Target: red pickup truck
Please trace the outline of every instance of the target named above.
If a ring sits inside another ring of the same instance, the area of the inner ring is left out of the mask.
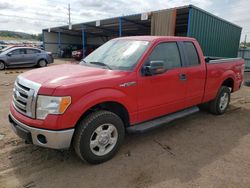
[[[205,58],[197,41],[193,38],[175,37],[141,36],[112,39],[103,45],[82,60],[79,65],[66,64],[29,71],[18,76],[14,85],[13,100],[10,106],[9,120],[14,131],[22,138],[31,143],[40,146],[57,149],[66,149],[73,146],[78,156],[90,163],[100,163],[108,160],[113,157],[120,147],[126,132],[143,132],[164,124],[175,119],[183,117],[198,111],[201,104],[207,103],[210,111],[214,114],[219,115],[225,113],[230,101],[230,94],[240,89],[243,79],[244,61],[240,59],[221,59]]]

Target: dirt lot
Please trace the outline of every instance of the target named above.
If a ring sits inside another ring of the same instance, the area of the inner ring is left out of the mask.
[[[17,75],[29,69],[14,69],[0,72],[0,120],[1,124],[0,129],[0,187],[111,187],[250,187],[250,87],[244,87],[232,96],[232,101],[229,110],[225,115],[219,116],[214,116],[205,112],[200,112],[191,116],[174,122],[166,126],[146,134],[136,135],[127,135],[125,142],[117,155],[111,160],[103,164],[93,166],[79,160],[73,151],[58,151],[47,149],[25,144],[23,140],[19,139],[10,129],[7,117],[8,113],[8,108],[11,98],[13,83]],[[66,63],[58,60],[56,63]]]

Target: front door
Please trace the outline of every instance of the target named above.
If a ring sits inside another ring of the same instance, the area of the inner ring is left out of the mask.
[[[185,107],[185,101],[186,89],[187,89],[185,73],[182,67],[182,61],[180,55],[179,48],[176,42],[165,42],[157,45],[153,50],[147,59],[144,63],[143,67],[148,65],[152,61],[160,61],[164,63],[165,72],[161,74],[147,76],[142,72],[138,77],[138,121],[141,122],[156,118],[163,115],[170,113],[175,112]]]
[[[25,50],[23,49],[17,49],[15,50],[14,50],[8,53],[7,56],[7,62],[8,66],[17,66],[21,65],[25,63]]]

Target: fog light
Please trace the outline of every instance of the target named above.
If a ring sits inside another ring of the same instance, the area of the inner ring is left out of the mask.
[[[45,144],[47,143],[47,140],[45,136],[40,134],[36,136],[38,137],[37,138],[40,143]]]

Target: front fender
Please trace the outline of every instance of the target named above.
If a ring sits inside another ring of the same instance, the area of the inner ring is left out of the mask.
[[[128,96],[123,92],[116,89],[107,88],[103,89],[99,89],[88,93],[83,96],[79,99],[75,101],[73,101],[73,103],[61,118],[60,117],[59,124],[62,124],[70,126],[68,128],[75,126],[77,122],[85,112],[95,105],[105,102],[116,102],[122,105],[127,109],[129,116],[130,122],[135,122],[136,120],[136,108],[137,108],[135,99],[133,99],[129,96]]]

